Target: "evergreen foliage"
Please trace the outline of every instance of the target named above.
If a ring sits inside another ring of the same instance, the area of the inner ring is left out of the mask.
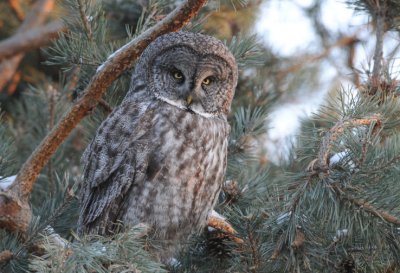
[[[160,264],[145,250],[153,243],[144,235],[144,227],[136,227],[109,237],[91,236],[80,238],[75,234],[78,209],[77,198],[81,174],[80,155],[100,123],[122,99],[129,87],[131,71],[126,71],[110,88],[100,103],[58,150],[42,173],[31,196],[33,216],[27,234],[13,234],[0,229],[0,254],[9,251],[14,255],[0,264],[0,272],[253,272],[396,272],[400,267],[400,186],[399,182],[400,140],[400,103],[398,95],[398,81],[383,67],[381,71],[370,72],[364,82],[354,90],[340,89],[327,98],[324,105],[311,117],[302,121],[301,129],[287,160],[278,165],[266,159],[263,141],[268,128],[264,123],[274,105],[291,95],[290,91],[304,85],[313,85],[319,78],[318,67],[311,65],[300,72],[296,67],[282,67],[281,61],[286,61],[266,46],[262,46],[241,20],[248,22],[253,21],[255,12],[259,7],[259,1],[230,0],[226,1],[211,1],[184,30],[211,34],[223,39],[237,59],[240,71],[239,82],[229,119],[231,126],[227,178],[215,209],[231,223],[243,243],[236,243],[229,234],[210,229],[187,242],[185,249],[167,265]],[[45,64],[58,72],[41,78],[42,83],[28,86],[29,82],[19,85],[20,93],[16,98],[3,100],[5,112],[0,118],[0,176],[7,177],[15,174],[33,150],[59,119],[81,94],[97,69],[121,47],[160,20],[176,6],[176,1],[160,1],[106,0],[100,1],[64,0],[58,12],[69,28],[44,52]],[[398,29],[397,12],[400,8],[400,1],[361,1],[347,1],[351,7],[372,17],[375,24],[380,19],[386,22],[384,32]],[[17,27],[17,22],[11,20],[7,23]],[[0,12],[0,18],[10,17]]]

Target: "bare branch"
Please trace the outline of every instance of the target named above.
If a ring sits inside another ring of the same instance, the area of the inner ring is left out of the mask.
[[[379,2],[376,3],[376,19],[375,17],[376,23],[376,42],[374,55],[373,60],[374,58],[374,64],[372,74],[372,79],[375,81],[379,82],[378,80],[380,79],[382,66],[383,52],[383,44],[385,31],[385,22],[386,6],[385,1],[382,1],[382,5],[381,6]]]
[[[109,86],[126,70],[132,66],[135,61],[149,44],[159,36],[166,33],[180,30],[190,19],[194,17],[203,5],[205,4],[206,0],[189,0],[184,2],[161,21],[124,46],[107,59],[104,64],[100,67],[84,91],[84,94],[61,120],[56,125],[26,161],[20,170],[15,181],[8,191],[0,193],[0,226],[13,230],[19,229],[25,231],[30,218],[23,218],[27,207],[29,208],[28,202],[30,193],[39,174],[59,146],[76,126],[98,103]],[[9,212],[4,208],[9,204],[13,204],[15,209]],[[19,220],[17,223],[15,219]]]
[[[60,21],[54,21],[46,25],[37,27],[31,30],[19,33],[11,37],[0,42],[0,61],[13,56],[18,53],[24,53],[33,49],[41,47],[48,44],[51,40],[58,37],[58,33],[66,30],[65,25]]]
[[[49,13],[53,8],[55,0],[39,0],[35,5],[24,21],[21,25],[17,32],[19,34],[25,32],[34,27],[41,25],[44,21]],[[15,73],[24,55],[22,54],[18,54],[7,60],[3,60],[0,66],[0,90],[2,90],[7,83],[8,83]]]
[[[21,6],[21,4],[19,0],[8,0],[10,6],[13,11],[16,15],[19,21],[23,21],[25,17],[24,12]]]
[[[329,56],[330,53],[336,48],[353,46],[354,44],[358,42],[357,34],[358,32],[357,30],[354,34],[347,36],[345,36],[339,39],[332,45],[328,47],[322,52],[316,55],[314,55],[306,57],[298,63],[288,67],[288,68],[282,70],[277,73],[277,79],[280,80],[286,76],[287,74],[296,72],[297,71],[304,67],[305,65],[317,62]]]

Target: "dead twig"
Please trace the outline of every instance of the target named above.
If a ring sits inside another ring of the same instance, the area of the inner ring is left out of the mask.
[[[278,72],[276,76],[278,80],[282,80],[287,74],[296,72],[302,68],[307,64],[314,63],[319,61],[327,57],[332,51],[334,49],[339,47],[354,46],[355,43],[358,42],[357,33],[357,31],[355,34],[343,37],[338,40],[334,44],[329,47],[328,47],[322,52],[316,55],[314,55],[306,57],[298,63],[291,66]]]
[[[11,8],[15,14],[17,16],[18,20],[22,22],[24,20],[25,16],[24,12],[21,6],[21,4],[19,0],[8,0],[8,2]]]
[[[98,103],[109,86],[126,70],[132,66],[135,61],[149,44],[159,36],[166,33],[180,30],[187,22],[197,14],[200,9],[206,2],[206,0],[189,0],[184,2],[161,21],[154,26],[150,28],[121,48],[101,65],[84,91],[83,95],[56,125],[53,129],[44,139],[23,165],[18,174],[16,179],[7,192],[0,193],[0,227],[13,231],[17,230],[26,231],[30,218],[31,211],[28,202],[30,193],[39,174],[43,168],[60,145],[77,125]],[[8,206],[12,206],[12,210],[7,210]]]

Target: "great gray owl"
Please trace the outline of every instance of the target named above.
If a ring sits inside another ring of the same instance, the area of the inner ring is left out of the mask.
[[[237,67],[234,57],[223,43],[212,37],[184,32],[163,35],[150,44],[139,59],[132,77],[130,89],[123,101],[98,128],[96,135],[85,151],[82,159],[84,166],[84,174],[80,197],[81,208],[78,226],[78,234],[107,234],[115,231],[115,222],[122,222],[124,226],[131,227],[142,222],[150,226],[155,238],[163,243],[158,255],[162,260],[174,254],[179,247],[179,242],[184,241],[192,234],[200,231],[206,224],[208,214],[212,209],[223,182],[226,169],[228,136],[230,129],[227,118],[237,82]]]

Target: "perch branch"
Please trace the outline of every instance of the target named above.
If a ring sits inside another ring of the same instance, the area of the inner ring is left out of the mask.
[[[85,89],[84,94],[65,115],[61,119],[43,140],[23,165],[18,174],[16,179],[7,192],[0,193],[0,226],[12,230],[20,230],[25,231],[28,225],[29,218],[25,218],[24,213],[31,213],[28,204],[29,196],[35,182],[39,174],[59,146],[76,126],[98,103],[109,86],[126,70],[132,66],[135,61],[149,44],[159,36],[171,32],[178,31],[192,18],[197,14],[201,7],[205,4],[206,0],[188,0],[179,5],[178,7],[162,20],[125,45],[108,58],[99,68]],[[11,203],[14,209],[9,213],[4,208]]]
[[[66,30],[65,25],[60,21],[54,21],[43,26],[40,26],[28,31],[22,32],[0,42],[0,62],[7,58],[9,58],[18,53],[24,53],[33,49],[46,45],[53,39],[58,37],[58,33]]]

